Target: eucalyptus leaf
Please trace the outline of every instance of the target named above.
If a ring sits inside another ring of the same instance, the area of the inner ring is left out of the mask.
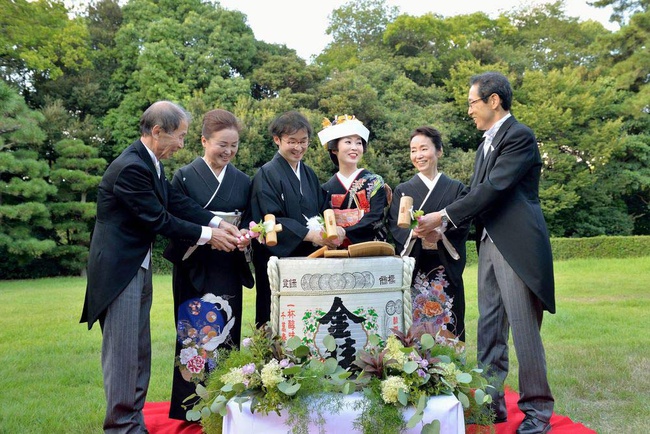
[[[302,367],[298,365],[294,365],[294,366],[283,369],[283,371],[282,371],[285,376],[292,376],[297,374],[301,371]]]
[[[459,391],[458,390],[457,397],[459,401],[460,401],[463,406],[463,408],[468,408],[470,407],[470,403],[468,398],[463,392]]]
[[[238,383],[233,385],[232,390],[237,394],[238,394],[246,390],[246,385],[242,383]]]
[[[441,425],[440,421],[436,419],[437,420],[434,420],[430,423],[424,425],[421,434],[440,434],[441,426]]]
[[[325,374],[330,375],[336,372],[338,365],[338,361],[334,358],[328,358],[325,362]]]
[[[309,362],[309,368],[312,369],[316,370],[320,369],[323,364],[324,364],[321,360],[314,357]]]
[[[474,397],[475,401],[479,404],[481,404],[485,403],[485,397],[486,395],[484,391],[480,389],[477,389],[475,392]]]
[[[303,345],[301,345],[294,350],[294,355],[299,358],[307,357],[310,353],[310,351],[308,347]]]
[[[347,382],[343,385],[342,392],[345,396],[346,395],[352,394],[355,390],[355,386],[353,382]]]
[[[426,333],[422,335],[420,339],[420,343],[422,347],[424,350],[428,350],[434,347],[436,343],[435,344],[435,339],[430,334]]]
[[[424,414],[423,412],[416,411],[412,417],[409,420],[406,425],[406,429],[411,429],[415,427],[416,425],[422,421]]]
[[[418,401],[418,403],[416,409],[418,411],[423,412],[427,405],[427,398],[425,395],[421,395]]]
[[[238,404],[239,410],[239,411],[243,411],[243,409],[242,404],[250,400],[249,399],[249,398],[245,396],[238,396],[234,398],[231,400],[237,404]],[[223,411],[227,413],[227,409],[225,406],[223,410]],[[253,404],[251,404],[251,412],[253,407],[254,408]],[[223,417],[224,416],[226,414],[222,413]]]
[[[185,403],[192,400],[198,396],[196,393],[194,393],[185,398],[182,402]]]
[[[208,399],[209,395],[207,389],[201,384],[197,384],[196,389],[196,394],[199,396],[203,399]]]
[[[419,366],[417,362],[413,361],[409,361],[404,364],[403,369],[405,373],[410,374],[414,372],[418,369]]]
[[[369,343],[374,346],[378,346],[381,341],[381,339],[378,335],[374,334],[371,334],[368,339]]]
[[[292,384],[288,382],[280,382],[277,387],[280,391],[286,395],[291,396],[295,395],[301,387],[301,383],[296,383]]]
[[[295,336],[293,336],[286,341],[286,347],[292,350],[294,350],[300,346],[302,345],[302,341],[299,337]]]
[[[456,378],[459,383],[469,384],[472,380],[472,378],[471,374],[463,372],[456,375]]]
[[[328,334],[323,339],[323,344],[325,347],[330,353],[334,351],[337,347],[335,339],[333,336]]]
[[[209,407],[211,412],[215,414],[221,413],[221,409],[225,407],[227,402],[226,400],[217,401],[215,398],[215,400]]]
[[[203,407],[201,410],[201,416],[202,418],[206,418],[210,416],[211,412],[211,411],[209,407]]]
[[[201,418],[201,412],[197,410],[195,410],[191,409],[193,410],[188,410],[186,413],[186,417],[188,421],[199,421]]]
[[[407,406],[408,404],[408,393],[402,388],[400,388],[398,392],[398,400],[403,406]]]
[[[347,371],[341,368],[338,372],[335,373],[336,377],[340,379],[345,379],[349,378],[352,374],[352,372],[351,371]]]

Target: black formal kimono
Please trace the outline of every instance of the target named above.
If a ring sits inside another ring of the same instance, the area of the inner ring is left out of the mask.
[[[253,241],[253,261],[255,268],[256,306],[256,324],[260,326],[270,320],[270,286],[268,278],[267,263],[271,256],[284,257],[294,257],[307,256],[318,248],[313,243],[303,241],[308,232],[306,224],[308,219],[322,214],[329,204],[326,193],[313,170],[302,162],[299,164],[300,181],[285,158],[277,152],[273,159],[260,168],[252,180],[250,209],[252,221],[261,222],[266,214],[273,214],[282,227],[282,231],[277,233],[278,245],[271,247]]]
[[[386,241],[386,232],[384,224],[384,212],[387,205],[387,200],[382,177],[373,173],[362,168],[348,190],[336,174],[322,186],[330,198],[332,208],[337,214],[337,225],[344,227],[346,232],[346,239],[342,246],[361,242],[377,240]],[[363,209],[363,216],[356,222],[349,220],[350,226],[339,217],[339,210],[356,210]]]
[[[227,252],[214,249],[209,245],[195,247],[173,241],[165,251],[165,257],[173,262],[173,286],[175,321],[177,334],[176,347],[176,361],[174,369],[170,411],[170,418],[185,420],[186,411],[182,406],[185,399],[196,391],[196,383],[203,382],[216,365],[216,352],[218,348],[239,348],[241,332],[242,302],[242,285],[253,288],[253,277],[243,252],[238,250]],[[227,164],[221,184],[206,162],[199,157],[189,164],[179,169],[173,179],[172,184],[180,191],[208,210],[231,214],[223,214],[226,220],[239,225],[242,213],[248,208],[250,178],[231,164]],[[192,402],[183,404],[191,406]]]
[[[416,259],[412,282],[413,325],[432,321],[440,329],[450,331],[462,341],[465,341],[465,327],[464,322],[465,310],[464,287],[462,276],[466,261],[466,243],[469,227],[468,225],[455,228],[450,223],[445,234],[460,256],[459,260],[454,260],[440,241],[434,246],[429,246],[417,237],[409,253],[405,251],[411,239],[411,230],[399,228],[397,224],[400,198],[404,195],[412,197],[414,210],[422,209],[427,213],[438,211],[463,196],[464,184],[441,174],[431,193],[428,197],[429,189],[418,175],[396,187],[389,212],[389,229],[395,241],[397,253],[406,254]]]

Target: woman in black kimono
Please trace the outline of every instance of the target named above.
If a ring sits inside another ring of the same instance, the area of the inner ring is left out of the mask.
[[[175,320],[177,333],[176,350],[176,361],[174,369],[170,411],[170,418],[186,420],[186,412],[195,402],[182,402],[196,391],[196,383],[202,383],[217,364],[216,353],[218,348],[238,348],[240,343],[242,308],[242,285],[252,288],[254,281],[243,250],[248,242],[242,239],[237,250],[229,252],[213,249],[208,245],[195,247],[174,242],[165,250],[165,257],[173,262],[173,289]],[[241,124],[233,114],[225,110],[212,110],[204,115],[201,141],[204,148],[204,156],[179,169],[173,178],[172,184],[179,190],[222,218],[219,228],[231,225],[238,227],[241,222],[241,215],[249,206],[250,178],[232,165],[231,161],[238,151]]]
[[[384,225],[384,212],[387,205],[386,193],[382,177],[358,166],[363,155],[367,150],[369,131],[361,122],[353,116],[338,116],[331,124],[327,118],[324,124],[325,128],[318,133],[320,141],[328,151],[332,161],[339,171],[322,186],[331,197],[331,206],[335,213],[337,224],[346,229],[346,238],[341,247],[356,243],[375,240],[386,241],[386,231]]]
[[[442,209],[463,195],[464,185],[459,181],[450,178],[438,171],[437,163],[443,152],[441,134],[433,128],[424,126],[415,130],[411,135],[410,148],[411,162],[419,172],[408,181],[398,185],[395,189],[389,212],[389,228],[396,244],[396,250],[401,256],[409,255],[416,259],[412,283],[413,325],[430,321],[444,336],[448,330],[461,341],[465,342],[465,309],[464,286],[462,276],[466,260],[466,250],[465,245],[469,229],[468,225],[456,228],[450,225],[443,234],[452,246],[446,247],[442,239],[442,231],[437,231],[428,239],[416,238],[411,229],[403,229],[397,226],[401,196],[409,196],[413,198],[413,210],[423,210],[428,213]],[[450,250],[457,255],[458,259],[454,259]]]
[[[282,231],[277,233],[277,245],[270,247],[257,241],[253,243],[253,261],[255,268],[256,306],[256,325],[261,326],[270,320],[271,294],[267,268],[267,264],[271,256],[284,257],[292,257],[307,256],[321,246],[336,247],[345,238],[345,232],[341,227],[337,228],[339,239],[331,241],[323,238],[319,229],[308,229],[307,220],[320,215],[329,207],[326,193],[322,188],[314,171],[301,161],[308,149],[312,128],[308,120],[299,112],[291,111],[283,114],[273,121],[269,127],[269,131],[278,150],[273,159],[262,166],[252,179],[251,206],[251,215],[254,222],[261,222],[266,214],[274,214],[277,223],[282,225]]]

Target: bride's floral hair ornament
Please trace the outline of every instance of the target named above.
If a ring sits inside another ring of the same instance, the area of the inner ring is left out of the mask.
[[[322,123],[323,129],[318,134],[319,139],[324,148],[329,151],[333,163],[338,167],[338,157],[331,152],[338,149],[338,140],[341,138],[356,135],[362,138],[364,154],[367,150],[369,134],[369,130],[364,126],[362,122],[353,115],[336,115],[333,121],[325,118]]]

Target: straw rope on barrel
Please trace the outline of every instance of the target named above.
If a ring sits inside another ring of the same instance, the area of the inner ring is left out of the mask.
[[[407,256],[403,258],[404,262],[403,273],[403,284],[402,288],[403,300],[404,331],[409,330],[412,324],[412,309],[411,288],[412,278],[415,262],[415,258]]]
[[[279,312],[280,308],[279,300],[280,298],[280,280],[278,263],[279,259],[277,256],[271,256],[267,265],[267,270],[271,292],[271,313]],[[279,334],[279,315],[271,315],[271,328],[274,334]]]

